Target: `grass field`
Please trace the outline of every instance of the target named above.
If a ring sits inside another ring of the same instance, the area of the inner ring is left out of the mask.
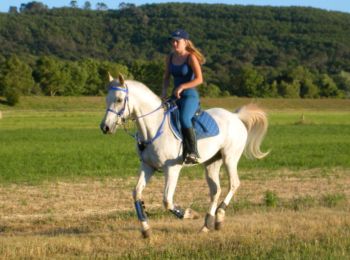
[[[0,128],[0,258],[106,258],[110,257],[158,259],[169,258],[227,259],[234,258],[285,259],[347,259],[350,254],[350,148],[350,100],[295,100],[273,99],[255,100],[231,98],[202,100],[203,107],[220,106],[232,110],[241,105],[253,101],[257,102],[268,110],[270,126],[262,150],[271,150],[270,156],[261,161],[250,161],[243,158],[239,165],[239,174],[242,181],[236,197],[228,210],[224,231],[205,234],[197,234],[204,220],[178,221],[162,209],[162,196],[163,182],[162,173],[158,173],[144,193],[153,233],[151,240],[141,240],[131,197],[131,190],[135,184],[138,164],[133,140],[122,131],[118,131],[116,136],[104,136],[97,127],[104,113],[104,102],[102,97],[25,97],[15,109],[1,104]],[[204,216],[209,203],[208,191],[202,166],[186,169],[182,174],[175,198],[178,203],[184,207],[190,206]],[[228,184],[223,171],[222,185],[224,192]]]

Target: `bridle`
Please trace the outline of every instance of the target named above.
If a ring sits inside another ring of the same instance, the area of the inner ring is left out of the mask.
[[[122,108],[118,111],[115,110],[110,108],[107,108],[107,112],[111,112],[115,114],[122,119],[121,120],[121,121],[123,125],[126,121],[126,119],[124,116],[123,118],[124,114],[128,101],[129,97],[129,91],[127,86],[127,84],[125,88],[117,87],[115,87],[113,86],[109,88],[109,91],[113,90],[117,91],[121,91],[126,93],[126,94],[123,101],[124,103]],[[130,113],[129,105],[128,108],[128,109]],[[119,123],[118,125],[120,125]]]
[[[161,103],[159,107],[148,113],[138,116],[134,117],[130,120],[135,121],[138,119],[143,118],[152,114],[161,109],[164,109],[164,114],[163,119],[154,137],[149,140],[145,141],[141,140],[138,133],[133,134],[128,131],[125,126],[127,119],[124,115],[125,111],[127,107],[130,115],[129,100],[129,90],[127,85],[125,83],[125,88],[112,86],[109,89],[110,92],[112,90],[117,91],[121,91],[126,93],[123,102],[123,106],[119,111],[109,108],[108,107],[107,111],[115,114],[122,119],[120,124],[116,120],[116,125],[124,127],[124,131],[135,139],[138,144],[138,146],[141,151],[144,150],[147,145],[151,144],[159,137],[160,137],[163,132],[164,125],[166,117],[173,111],[178,107],[173,103],[175,102],[169,103]]]

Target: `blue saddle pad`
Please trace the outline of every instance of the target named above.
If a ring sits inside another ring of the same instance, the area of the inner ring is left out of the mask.
[[[192,118],[192,122],[196,133],[196,136],[197,140],[209,137],[215,136],[219,134],[219,129],[217,124],[210,114],[204,111],[200,111],[199,113],[195,113],[197,114]],[[170,124],[173,132],[176,136],[178,139],[182,139],[181,124],[180,125],[179,115],[179,111],[180,110],[176,109],[170,113]]]

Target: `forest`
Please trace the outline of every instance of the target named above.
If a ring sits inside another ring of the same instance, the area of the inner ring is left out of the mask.
[[[203,66],[204,82],[199,88],[201,95],[210,97],[229,96],[302,98],[320,98],[327,97],[350,98],[350,14],[303,7],[264,7],[217,4],[198,4],[182,3],[150,4],[138,6],[122,2],[118,9],[112,10],[103,5],[95,10],[89,9],[88,0],[82,8],[73,5],[73,0],[71,6],[62,8],[49,8],[40,2],[23,3],[20,8],[11,7],[8,13],[0,13],[0,96],[5,96],[10,104],[16,103],[20,95],[46,95],[50,96],[93,95],[104,95],[108,71],[115,75],[120,72],[130,79],[135,79],[144,83],[154,91],[160,93],[165,58],[171,51],[168,36],[175,28],[182,28],[188,31],[191,39],[206,57],[206,62]]]

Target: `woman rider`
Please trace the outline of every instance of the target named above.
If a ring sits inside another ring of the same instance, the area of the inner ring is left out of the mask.
[[[163,81],[163,85],[162,98],[166,98],[170,75],[172,75],[174,80],[174,88],[172,92],[172,97],[176,99],[176,103],[179,109],[180,115],[180,120],[183,137],[183,154],[184,162],[192,164],[198,163],[199,154],[198,156],[196,137],[192,123],[192,119],[199,107],[199,96],[196,87],[202,83],[203,81],[201,66],[205,61],[204,57],[189,39],[189,34],[185,31],[181,29],[175,30],[168,39],[171,40],[172,52],[167,56],[164,76]]]

